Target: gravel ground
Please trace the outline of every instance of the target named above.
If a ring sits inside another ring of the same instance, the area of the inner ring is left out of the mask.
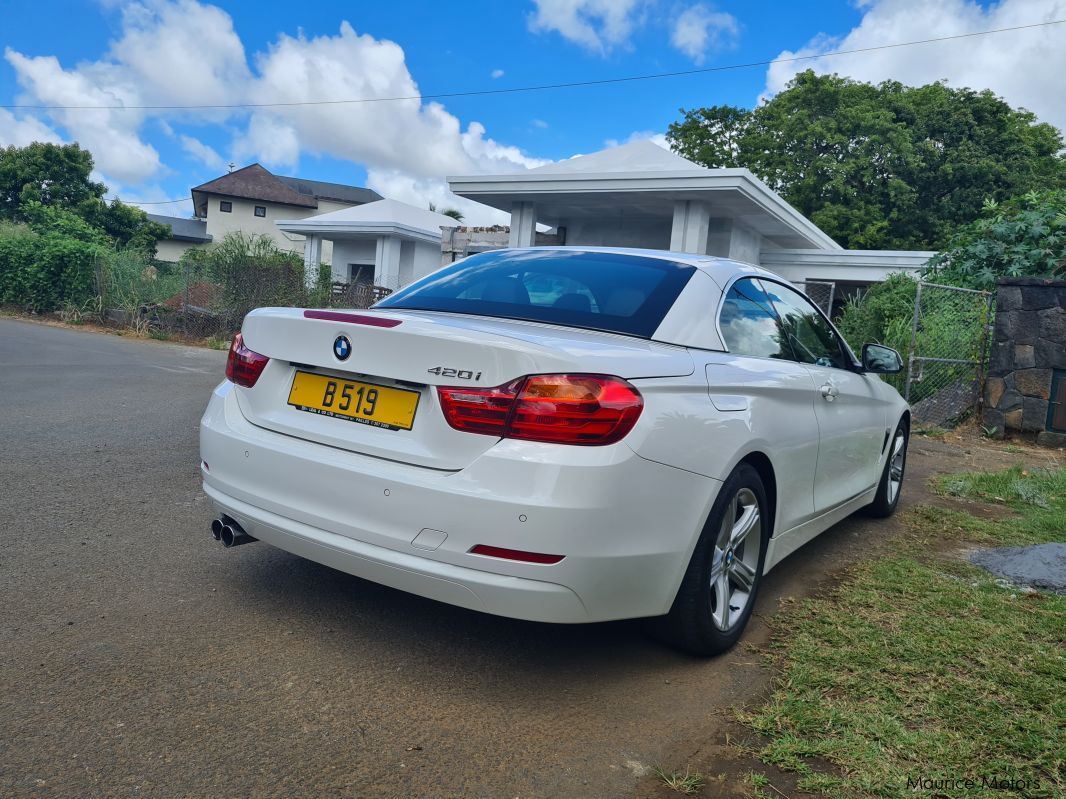
[[[0,318],[0,652],[0,797],[434,796],[630,797],[643,771],[713,733],[716,710],[764,691],[767,677],[746,645],[709,662],[686,657],[649,640],[639,622],[564,627],[518,622],[458,609],[374,585],[259,544],[226,551],[207,533],[211,512],[198,487],[197,423],[210,390],[223,375],[224,353]],[[747,643],[758,645],[768,634],[759,618],[786,598],[803,595],[842,565],[861,557],[893,530],[896,522],[876,523],[857,518],[836,526],[767,577]],[[923,455],[914,453],[909,485],[922,484]]]
[[[1062,594],[1066,594],[1066,543],[1049,543],[1024,547],[990,549],[975,553],[971,558],[972,562],[1018,585],[1045,589]]]

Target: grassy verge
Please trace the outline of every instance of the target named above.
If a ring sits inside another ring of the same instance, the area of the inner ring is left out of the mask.
[[[1066,470],[1026,472],[1016,469],[993,475],[956,475],[941,479],[937,487],[942,493],[1008,505],[1018,513],[998,521],[927,507],[908,516],[909,534],[901,541],[899,554],[870,561],[852,573],[833,595],[805,602],[784,616],[774,651],[783,672],[768,703],[742,719],[770,741],[757,753],[763,761],[800,774],[800,788],[834,797],[943,797],[1062,796],[1066,791],[1064,719],[1066,715],[1066,597],[1013,591],[959,559],[939,554],[945,542],[1011,545],[1066,539]]]

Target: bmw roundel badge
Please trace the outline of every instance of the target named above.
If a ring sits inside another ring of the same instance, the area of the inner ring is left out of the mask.
[[[349,357],[352,351],[352,346],[350,341],[345,335],[339,335],[335,340],[333,344],[333,352],[337,359],[343,361]]]

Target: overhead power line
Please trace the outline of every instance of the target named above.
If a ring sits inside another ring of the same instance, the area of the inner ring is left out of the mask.
[[[203,110],[271,108],[355,104],[455,98],[476,96],[509,94],[635,82],[728,71],[884,50],[963,39],[1061,24],[1066,20],[1052,20],[1037,23],[910,41],[828,52],[685,70],[601,79],[501,88],[408,95],[403,96],[281,102],[189,105],[56,105],[0,104],[0,108],[34,110]]]
[[[143,202],[140,200],[125,200],[121,197],[104,197],[103,199],[109,202],[116,200],[120,202],[125,202],[127,206],[169,206],[176,202],[189,202],[190,200],[187,196],[177,200],[157,200],[150,202]]]

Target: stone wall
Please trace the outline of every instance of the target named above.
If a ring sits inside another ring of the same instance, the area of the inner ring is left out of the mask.
[[[1066,282],[1032,278],[1006,278],[999,281],[995,322],[985,393],[984,426],[995,428],[1000,436],[1010,432],[1036,433],[1038,443],[1054,446],[1066,446],[1066,434],[1047,431],[1047,425],[1054,370],[1066,370]]]

